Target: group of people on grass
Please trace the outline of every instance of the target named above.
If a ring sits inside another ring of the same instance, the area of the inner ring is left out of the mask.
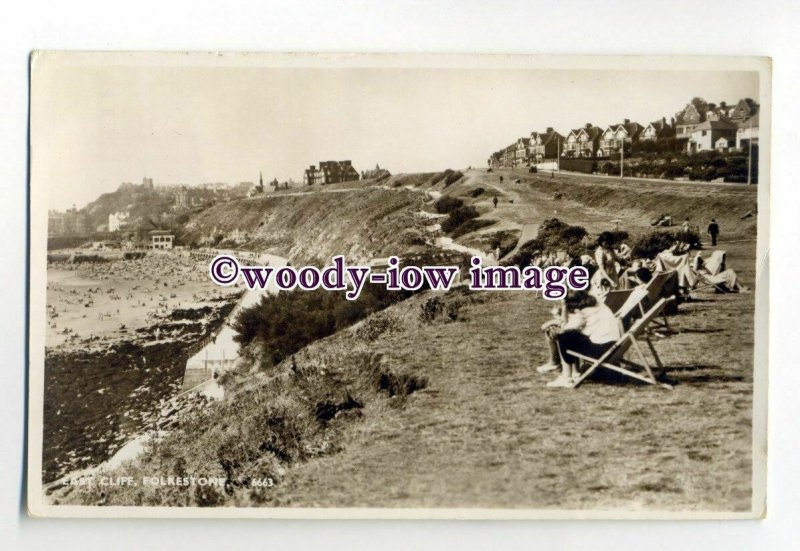
[[[571,290],[559,306],[553,309],[553,318],[542,326],[549,353],[548,361],[536,369],[540,374],[560,370],[559,377],[547,383],[548,387],[574,387],[579,360],[569,352],[600,359],[623,335],[624,328],[621,321],[605,303],[605,298],[611,290],[638,289],[639,297],[645,297],[648,285],[656,273],[674,271],[676,283],[673,293],[682,299],[691,299],[691,293],[701,281],[715,288],[716,292],[748,292],[739,282],[736,273],[724,267],[724,253],[720,251],[710,255],[716,264],[712,271],[700,252],[691,257],[688,245],[678,239],[667,249],[659,253],[654,259],[632,258],[632,249],[624,243],[615,243],[613,233],[603,231],[598,238],[593,257],[584,254],[580,259],[567,257],[563,252],[539,256],[533,261],[541,264],[569,266],[579,264],[586,266],[592,275],[589,290]]]

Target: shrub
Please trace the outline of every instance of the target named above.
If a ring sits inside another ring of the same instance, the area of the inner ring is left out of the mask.
[[[451,171],[445,178],[445,187],[447,187],[454,183],[463,177],[463,175],[460,171],[454,172]]]
[[[419,319],[423,323],[432,323],[441,313],[444,307],[442,299],[436,295],[425,300],[420,307]]]
[[[452,238],[457,238],[468,233],[476,231],[494,224],[495,220],[488,220],[470,219],[458,226],[452,233]]]
[[[486,190],[482,187],[478,187],[471,192],[470,195],[472,198],[476,198],[483,194]]]
[[[499,258],[501,258],[507,254],[515,248],[519,239],[516,234],[512,232],[498,232],[492,236],[489,242],[489,246],[492,250],[499,249]]]
[[[523,267],[530,265],[531,261],[536,255],[564,250],[571,256],[576,257],[584,253],[585,249],[584,242],[587,233],[584,227],[570,225],[553,218],[544,221],[539,228],[537,238],[523,244],[515,255],[508,262]]]
[[[329,335],[362,319],[373,312],[381,310],[412,295],[413,291],[389,291],[382,285],[367,284],[357,300],[348,302],[343,293],[332,293],[321,289],[313,291],[296,290],[264,297],[259,304],[241,311],[237,316],[233,325],[238,334],[235,338],[240,345],[245,346],[257,339],[262,342],[267,354],[267,365],[275,365],[308,344]]]
[[[395,330],[399,327],[399,322],[395,317],[385,313],[378,313],[366,319],[356,332],[356,336],[360,339],[368,341],[373,341],[385,333],[391,332]]]
[[[479,212],[473,206],[462,206],[450,212],[449,216],[441,223],[442,231],[448,233],[453,231],[467,221],[479,217]]]
[[[448,214],[458,208],[463,206],[463,200],[455,197],[443,196],[435,202],[434,206],[439,214]]]
[[[681,166],[677,164],[670,163],[665,169],[663,174],[665,178],[671,179],[685,176],[685,167]]]
[[[430,182],[433,186],[437,184],[441,181],[444,180],[455,172],[449,168],[444,171],[436,174],[431,178]]]
[[[629,239],[629,232],[622,230],[615,230],[607,232],[611,235],[612,240],[612,244],[615,245],[621,243]]]
[[[700,236],[697,232],[692,231],[686,232],[660,231],[656,230],[640,237],[633,243],[632,250],[632,257],[652,259],[659,253],[671,247],[677,240],[687,244],[690,249],[701,249]]]

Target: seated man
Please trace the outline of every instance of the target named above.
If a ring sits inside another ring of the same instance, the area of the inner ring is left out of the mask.
[[[552,371],[561,367],[561,373],[558,378],[548,383],[547,387],[572,387],[574,378],[577,374],[577,359],[568,352],[572,351],[592,357],[599,357],[609,349],[621,336],[620,324],[609,308],[584,291],[569,291],[560,312],[560,319],[549,322],[543,326],[550,351],[550,362],[539,367],[536,371],[543,372]]]
[[[695,272],[701,277],[703,281],[714,286],[717,292],[742,293],[751,291],[745,286],[741,285],[738,281],[738,277],[735,271],[729,268],[712,275],[705,265],[705,262],[700,253],[698,252],[693,261],[692,266]]]

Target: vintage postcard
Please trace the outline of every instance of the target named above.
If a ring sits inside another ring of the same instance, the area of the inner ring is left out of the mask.
[[[34,52],[30,61],[30,212],[28,508],[34,516],[356,518],[759,518],[765,516],[771,64],[767,58],[705,57],[603,57],[61,52]]]

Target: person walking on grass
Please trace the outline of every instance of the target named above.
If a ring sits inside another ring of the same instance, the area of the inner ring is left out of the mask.
[[[497,208],[498,200],[497,196],[495,195],[493,198],[492,203],[493,201],[494,208]]]
[[[715,219],[711,219],[711,222],[707,228],[707,232],[710,237],[712,242],[712,246],[717,246],[717,238],[720,232],[720,228]]]

